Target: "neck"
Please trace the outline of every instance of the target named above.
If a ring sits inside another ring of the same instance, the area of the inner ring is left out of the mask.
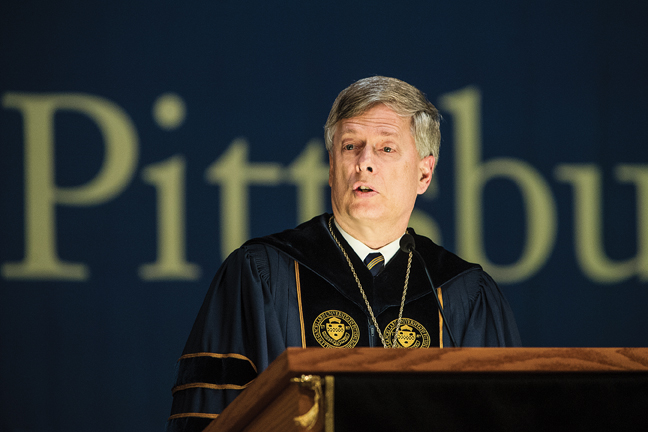
[[[394,241],[400,238],[407,229],[407,223],[394,225],[378,224],[370,224],[344,220],[335,215],[335,219],[342,229],[350,235],[372,249],[377,250]]]

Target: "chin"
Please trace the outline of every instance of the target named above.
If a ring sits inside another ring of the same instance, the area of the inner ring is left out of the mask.
[[[374,221],[385,220],[386,216],[384,211],[380,209],[370,208],[356,208],[358,209],[353,209],[348,213],[353,219],[361,221]]]

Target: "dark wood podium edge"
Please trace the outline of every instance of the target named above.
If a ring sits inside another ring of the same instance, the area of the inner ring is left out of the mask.
[[[410,350],[374,348],[335,349],[313,348],[288,348],[237,398],[203,431],[208,432],[241,430],[290,384],[290,379],[304,374],[321,375],[372,373],[394,373],[493,372],[527,372],[540,373],[571,372],[648,372],[648,348],[455,348]]]

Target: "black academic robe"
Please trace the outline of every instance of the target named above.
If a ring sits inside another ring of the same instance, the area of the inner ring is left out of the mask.
[[[363,346],[383,346],[350,267],[328,229],[329,214],[324,214],[291,230],[249,241],[229,256],[218,271],[210,287],[178,364],[172,411],[167,431],[200,431],[214,418],[261,372],[289,346],[316,346],[348,348]],[[393,340],[398,347],[427,347],[452,346],[437,309],[437,298],[442,302],[447,320],[458,346],[519,346],[520,339],[512,312],[496,283],[478,265],[467,262],[409,229],[414,237],[417,251],[423,256],[432,279],[432,288],[421,264],[413,258],[399,334],[394,331],[400,308],[409,256],[400,250],[375,279],[332,224],[333,230],[350,259],[381,331],[390,346]]]

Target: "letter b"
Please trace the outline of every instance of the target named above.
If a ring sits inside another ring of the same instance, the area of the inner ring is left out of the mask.
[[[497,281],[509,283],[519,282],[533,275],[546,261],[554,245],[556,234],[556,210],[550,188],[539,173],[530,165],[523,161],[510,158],[500,158],[482,162],[481,157],[481,122],[480,103],[481,95],[477,88],[469,87],[462,90],[441,96],[441,106],[454,114],[455,148],[455,161],[457,196],[456,201],[457,225],[457,248],[460,255],[469,260],[482,263]],[[485,253],[483,229],[482,195],[484,187],[489,180],[497,177],[508,179],[517,185],[523,196],[527,218],[526,241],[522,255],[516,263],[508,265],[500,265],[490,262]]]

